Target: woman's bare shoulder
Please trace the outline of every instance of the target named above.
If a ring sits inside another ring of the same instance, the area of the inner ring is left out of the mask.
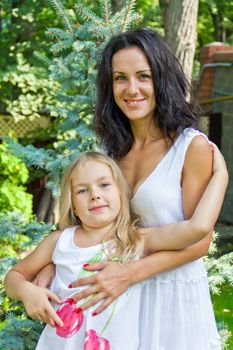
[[[195,162],[201,163],[204,162],[212,162],[212,152],[210,144],[207,138],[203,135],[198,135],[194,137],[190,143],[189,147],[188,147],[185,159],[185,164]]]

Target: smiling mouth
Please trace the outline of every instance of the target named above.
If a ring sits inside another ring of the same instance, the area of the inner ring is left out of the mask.
[[[98,205],[100,206],[93,207],[89,209],[89,210],[93,212],[97,212],[101,211],[106,208],[107,208],[107,205]]]
[[[144,102],[145,99],[143,98],[144,99],[133,100],[127,99],[123,100],[127,103],[128,106],[132,106],[132,107],[140,105],[143,101]]]

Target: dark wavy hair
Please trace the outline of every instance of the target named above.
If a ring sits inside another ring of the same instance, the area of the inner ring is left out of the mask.
[[[132,146],[134,139],[128,118],[123,113],[114,100],[113,91],[112,57],[118,51],[125,48],[137,47],[142,50],[146,57],[151,68],[155,94],[156,106],[154,113],[154,118],[164,137],[168,137],[172,141],[187,127],[197,127],[197,114],[194,110],[193,105],[186,101],[186,97],[189,90],[189,85],[180,64],[168,46],[160,35],[151,29],[145,28],[138,28],[117,35],[112,37],[103,50],[98,68],[97,81],[97,93],[96,108],[94,120],[94,129],[103,149],[114,159],[119,159],[128,153]]]

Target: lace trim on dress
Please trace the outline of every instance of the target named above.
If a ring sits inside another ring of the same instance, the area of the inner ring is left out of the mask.
[[[177,283],[181,283],[185,284],[192,283],[198,283],[203,280],[208,279],[206,274],[204,274],[195,279],[185,279],[177,278],[163,279],[157,278],[160,276],[155,276],[148,280],[147,279],[147,283],[155,283],[155,282],[160,284]]]

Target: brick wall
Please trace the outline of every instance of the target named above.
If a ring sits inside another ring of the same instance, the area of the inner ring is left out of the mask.
[[[204,46],[201,50],[200,57],[201,69],[200,73],[200,77],[198,85],[197,97],[200,103],[212,97],[212,87],[213,87],[215,71],[218,67],[207,67],[208,63],[227,62],[225,61],[233,60],[233,48],[232,46],[217,42],[215,42]],[[212,104],[206,104],[201,106],[206,110],[210,109]]]
[[[201,65],[200,77],[198,85],[197,94],[198,99],[201,104],[203,109],[221,114],[222,122],[221,150],[225,158],[228,167],[229,175],[229,183],[223,207],[220,216],[220,221],[231,223],[233,223],[233,136],[233,100],[229,100],[213,103],[203,104],[201,103],[207,99],[214,98],[222,98],[233,95],[233,47],[222,43],[211,43],[202,48],[200,57]],[[207,65],[209,64],[213,65],[210,67]]]

